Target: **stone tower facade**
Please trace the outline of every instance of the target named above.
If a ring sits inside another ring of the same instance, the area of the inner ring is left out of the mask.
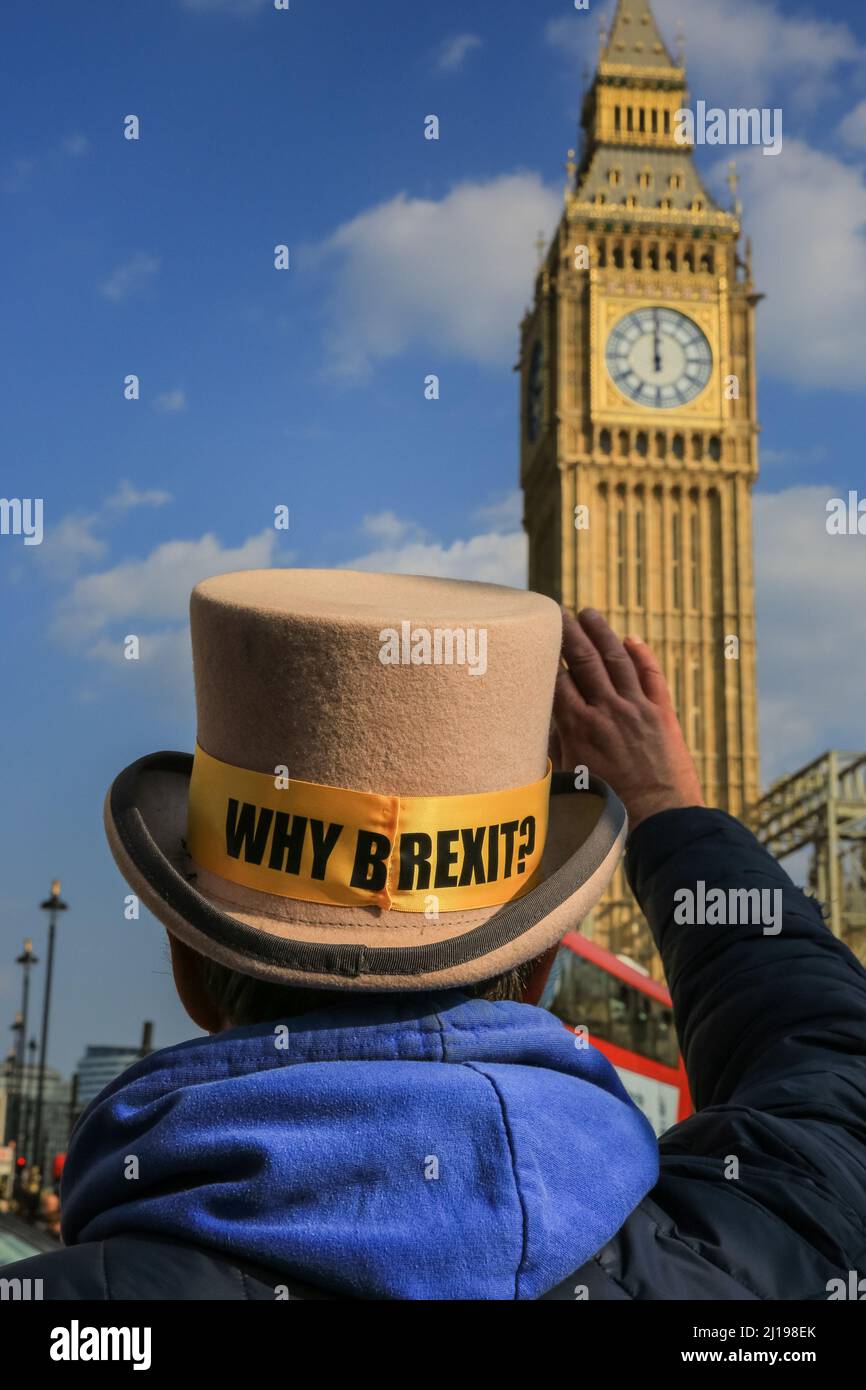
[[[662,661],[709,802],[740,816],[759,796],[751,494],[758,472],[754,319],[756,302],[748,247],[740,256],[740,207],[720,208],[703,186],[676,114],[689,104],[684,66],[671,58],[646,0],[621,0],[581,114],[584,139],[579,159],[570,151],[563,218],[537,274],[534,305],[521,328],[521,475],[530,557],[529,586],[573,608],[598,607],[620,634],[636,633],[651,643]],[[612,948],[648,960],[652,952],[622,877],[594,921],[594,936]]]

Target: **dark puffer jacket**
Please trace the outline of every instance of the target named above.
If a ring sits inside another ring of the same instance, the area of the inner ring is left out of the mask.
[[[591,1299],[824,1300],[836,1281],[866,1276],[866,973],[848,949],[832,938],[819,912],[742,825],[719,811],[682,810],[660,814],[638,827],[628,845],[628,874],[662,954],[696,1112],[660,1139],[660,1180],[603,1248],[544,1297],[555,1300]],[[304,1287],[277,1270],[151,1234],[133,1231],[83,1243],[6,1268],[3,1275],[45,1279],[45,1296],[55,1299],[220,1299],[329,1298],[329,1289]],[[676,894],[713,888],[780,890],[783,909],[782,932],[767,935],[761,926],[682,926],[675,921]]]

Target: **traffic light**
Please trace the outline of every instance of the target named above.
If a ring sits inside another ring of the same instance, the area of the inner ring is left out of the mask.
[[[25,1155],[19,1155],[16,1160],[16,1167],[20,1169],[26,1167],[27,1161]]]

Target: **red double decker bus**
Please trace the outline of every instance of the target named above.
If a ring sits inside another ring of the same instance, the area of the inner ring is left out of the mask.
[[[612,1062],[632,1100],[644,1111],[658,1135],[693,1112],[691,1098],[675,1031],[671,997],[666,989],[634,966],[608,952],[578,934],[570,933],[563,940],[546,1006],[573,1032],[582,1027],[588,1031],[588,1040]]]

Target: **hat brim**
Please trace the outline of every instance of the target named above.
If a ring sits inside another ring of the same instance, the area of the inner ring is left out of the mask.
[[[552,779],[548,837],[536,887],[500,907],[442,914],[430,921],[423,913],[385,912],[376,908],[328,908],[238,887],[201,870],[187,855],[185,845],[188,794],[193,755],[163,751],[138,760],[117,777],[106,798],[104,816],[109,845],[121,873],[139,898],[170,932],[199,953],[243,974],[286,985],[374,992],[455,988],[495,977],[543,953],[583,920],[599,900],[622,857],[627,831],[626,809],[605,782],[591,776],[587,790],[575,790],[573,776],[555,773]]]

